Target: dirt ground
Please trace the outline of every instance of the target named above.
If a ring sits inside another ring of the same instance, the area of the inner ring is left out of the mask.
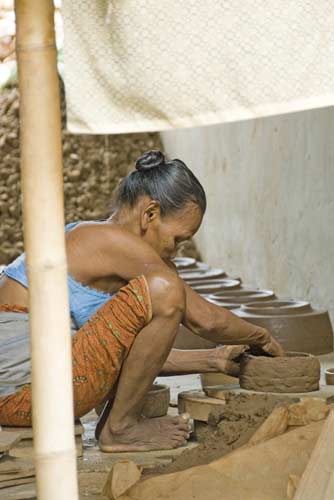
[[[112,193],[121,179],[133,168],[135,160],[144,152],[149,149],[163,149],[158,133],[149,133],[118,135],[76,135],[66,132],[66,106],[64,90],[61,83],[62,95],[62,123],[64,190],[65,202],[65,216],[66,222],[106,218],[110,213]],[[0,90],[0,148],[1,152],[0,165],[0,264],[8,264],[23,251],[22,218],[22,212],[20,186],[20,155],[19,132],[19,94],[17,85]]]

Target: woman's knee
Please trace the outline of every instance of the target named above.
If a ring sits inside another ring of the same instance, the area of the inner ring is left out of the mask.
[[[161,316],[172,317],[176,315],[182,317],[185,310],[185,292],[183,283],[177,275],[175,275],[171,272],[164,272],[160,273],[151,273],[146,276],[149,288],[152,305],[153,316]]]

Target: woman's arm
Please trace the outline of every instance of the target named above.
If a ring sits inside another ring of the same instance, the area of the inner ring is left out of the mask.
[[[200,373],[221,372],[236,377],[238,376],[240,367],[237,361],[240,356],[247,348],[247,346],[224,346],[211,349],[191,350],[184,350],[172,349],[164,365],[160,374],[162,376],[166,376],[181,375],[195,373]]]
[[[113,278],[119,280],[129,281],[138,275],[176,273],[175,266],[170,262],[163,261],[154,249],[140,237],[116,225],[97,225],[83,224],[68,234],[66,239],[69,268],[70,273],[81,282],[88,284],[100,278]],[[186,312],[182,323],[195,333],[214,342],[224,344],[238,344],[257,345],[270,354],[277,355],[283,354],[283,350],[266,329],[251,324],[241,319],[229,311],[225,309],[210,303],[204,299],[183,282],[186,294]]]
[[[208,302],[199,295],[185,283],[186,297],[186,312],[183,323],[188,328],[194,333],[204,338],[217,343],[226,344],[243,344],[260,346],[263,350],[269,354],[276,355],[283,355],[284,351],[280,345],[266,329],[252,324],[240,318],[228,310]]]

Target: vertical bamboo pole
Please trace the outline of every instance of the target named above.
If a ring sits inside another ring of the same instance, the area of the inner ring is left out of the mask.
[[[17,53],[19,76],[21,132],[21,167],[25,242],[29,287],[30,329],[31,338],[34,444],[38,499],[43,500],[78,499],[77,489],[72,387],[71,376],[71,347],[64,228],[59,80],[57,73],[54,22],[54,8],[52,0],[15,0],[17,30]]]

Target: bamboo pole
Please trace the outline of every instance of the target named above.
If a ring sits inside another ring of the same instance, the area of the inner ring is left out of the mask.
[[[71,364],[70,322],[67,283],[67,272],[65,248],[62,170],[60,101],[57,69],[54,24],[54,8],[52,0],[15,0],[17,30],[17,53],[20,95],[21,145],[21,168],[23,203],[24,231],[29,287],[30,328],[31,342],[33,406],[33,427],[37,490],[38,498],[42,500],[78,499],[77,490]]]

